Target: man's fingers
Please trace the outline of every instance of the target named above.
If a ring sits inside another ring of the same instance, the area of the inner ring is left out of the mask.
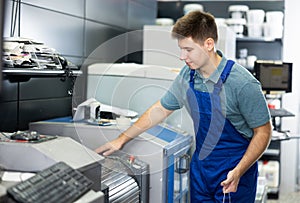
[[[112,143],[106,143],[106,144],[100,147],[95,150],[96,153],[101,154],[104,156],[107,156],[118,150]]]
[[[228,187],[228,180],[227,179],[225,180],[222,182],[221,181],[221,186],[223,186],[223,193],[226,193],[226,191]]]
[[[100,147],[98,147],[95,151],[96,153],[101,154],[106,151],[110,149],[105,145],[104,145]]]
[[[229,184],[229,180],[227,179],[221,182],[221,186],[227,186],[225,185]]]
[[[112,154],[112,153],[116,151],[117,150],[111,149],[108,150],[103,153],[103,156],[108,156]]]

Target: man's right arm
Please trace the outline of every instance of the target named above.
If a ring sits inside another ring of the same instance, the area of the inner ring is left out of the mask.
[[[158,101],[150,107],[134,124],[125,131],[119,135],[119,137],[114,140],[103,145],[96,149],[95,152],[102,154],[105,156],[107,156],[120,149],[124,146],[127,142],[136,137],[150,128],[158,124],[170,115],[173,111],[165,108],[161,105],[160,101]]]

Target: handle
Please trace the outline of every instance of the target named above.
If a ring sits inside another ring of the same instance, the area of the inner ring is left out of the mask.
[[[179,173],[180,174],[188,172],[190,168],[190,156],[187,154],[182,155],[181,157],[179,157],[177,162],[176,163],[175,168],[175,172]]]

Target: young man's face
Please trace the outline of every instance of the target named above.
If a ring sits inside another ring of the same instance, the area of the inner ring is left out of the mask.
[[[198,69],[204,66],[207,61],[208,57],[208,53],[204,46],[197,43],[190,37],[186,38],[180,39],[178,41],[178,45],[181,51],[180,52],[180,60],[181,60],[185,61],[186,65],[187,65],[192,69]]]

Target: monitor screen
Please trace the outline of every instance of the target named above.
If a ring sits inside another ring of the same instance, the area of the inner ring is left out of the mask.
[[[254,66],[255,76],[260,82],[263,90],[268,92],[272,91],[276,91],[291,92],[292,90],[292,63],[288,63],[276,61],[263,61],[257,60],[259,61],[256,61]]]

